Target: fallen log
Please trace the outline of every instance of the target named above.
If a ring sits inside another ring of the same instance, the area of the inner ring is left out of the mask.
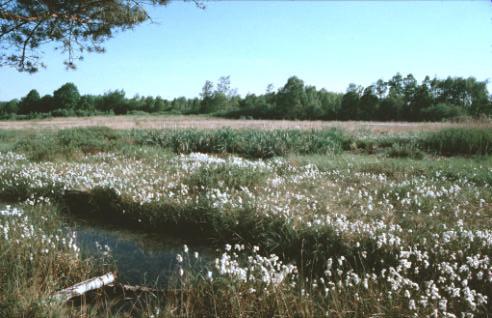
[[[51,300],[59,302],[66,302],[75,297],[81,296],[90,291],[96,289],[106,286],[112,283],[116,280],[116,273],[111,272],[101,276],[89,279],[59,291],[54,294],[51,298]]]

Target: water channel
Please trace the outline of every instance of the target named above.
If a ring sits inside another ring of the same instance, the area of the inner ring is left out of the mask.
[[[118,270],[118,282],[134,285],[147,285],[165,287],[170,279],[177,271],[177,254],[185,255],[183,248],[186,242],[182,240],[165,236],[132,231],[98,224],[77,218],[71,218],[66,221],[70,230],[74,230],[83,255],[92,256],[101,255],[105,245],[109,247],[112,259]],[[193,266],[198,267],[204,265],[212,259],[214,251],[210,246],[195,244],[189,246],[188,258]],[[199,258],[195,258],[194,252],[198,252]]]

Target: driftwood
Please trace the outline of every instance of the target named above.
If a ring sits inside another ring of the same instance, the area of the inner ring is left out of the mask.
[[[140,293],[165,293],[167,290],[158,289],[145,286],[121,284],[115,282],[117,274],[111,272],[104,275],[86,280],[57,292],[49,299],[52,301],[64,303],[76,297],[78,297],[96,289],[105,288],[110,289],[118,293],[122,292],[124,296],[127,293],[133,294]]]
[[[89,279],[57,292],[53,295],[51,299],[55,301],[62,302],[66,302],[71,299],[75,297],[81,296],[90,291],[96,289],[106,286],[114,282],[116,278],[116,274],[111,272],[101,276]]]

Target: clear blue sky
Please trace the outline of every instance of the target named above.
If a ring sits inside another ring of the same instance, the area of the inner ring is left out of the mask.
[[[411,73],[420,81],[426,75],[442,77],[449,76],[473,76],[480,80],[492,78],[492,4],[488,0],[470,2],[444,1],[429,2],[425,1],[343,2],[290,2],[250,1],[208,2],[206,10],[200,10],[191,3],[172,2],[169,6],[150,10],[155,24],[146,23],[129,32],[120,33],[106,43],[107,52],[103,54],[88,54],[75,71],[66,71],[62,63],[64,56],[47,48],[44,58],[49,67],[33,75],[17,72],[13,69],[0,68],[0,101],[23,96],[33,87],[43,94],[51,93],[65,82],[74,82],[82,94],[100,94],[109,90],[124,89],[128,97],[137,94],[171,98],[181,96],[193,97],[198,95],[205,80],[215,80],[222,75],[231,75],[232,88],[237,88],[240,94],[264,92],[270,82],[277,88],[281,87],[289,76],[296,75],[309,84],[335,91],[344,91],[350,82],[367,85],[381,78],[387,79],[397,72],[404,74]]]

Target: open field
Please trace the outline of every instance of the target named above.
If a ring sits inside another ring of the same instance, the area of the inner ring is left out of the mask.
[[[336,121],[299,121],[277,120],[238,120],[215,118],[199,116],[95,116],[93,117],[76,117],[18,121],[0,121],[0,129],[58,129],[78,127],[104,126],[114,129],[180,129],[185,128],[208,129],[230,128],[237,129],[260,129],[264,130],[283,129],[316,129],[339,128],[349,131],[366,130],[379,133],[386,132],[406,132],[433,131],[445,128],[473,127],[492,128],[492,123],[488,122],[482,123],[453,123],[449,122],[435,123],[380,122]]]
[[[488,129],[454,129],[434,132],[380,135],[376,131],[361,137],[339,130],[304,131],[300,130],[255,131],[209,130],[144,130],[132,131],[92,128],[49,131],[3,131],[0,135],[0,200],[15,206],[0,208],[0,317],[82,316],[87,317],[278,317],[490,317],[492,310],[492,134]],[[121,295],[109,290],[94,292],[66,305],[47,301],[55,292],[87,278],[120,268],[111,259],[111,248],[101,247],[99,254],[89,254],[79,245],[77,230],[63,229],[65,217],[73,215],[135,232],[154,233],[158,238],[178,237],[189,243],[176,255],[169,286],[141,295]],[[195,246],[205,244],[215,251],[209,260],[194,252]]]

